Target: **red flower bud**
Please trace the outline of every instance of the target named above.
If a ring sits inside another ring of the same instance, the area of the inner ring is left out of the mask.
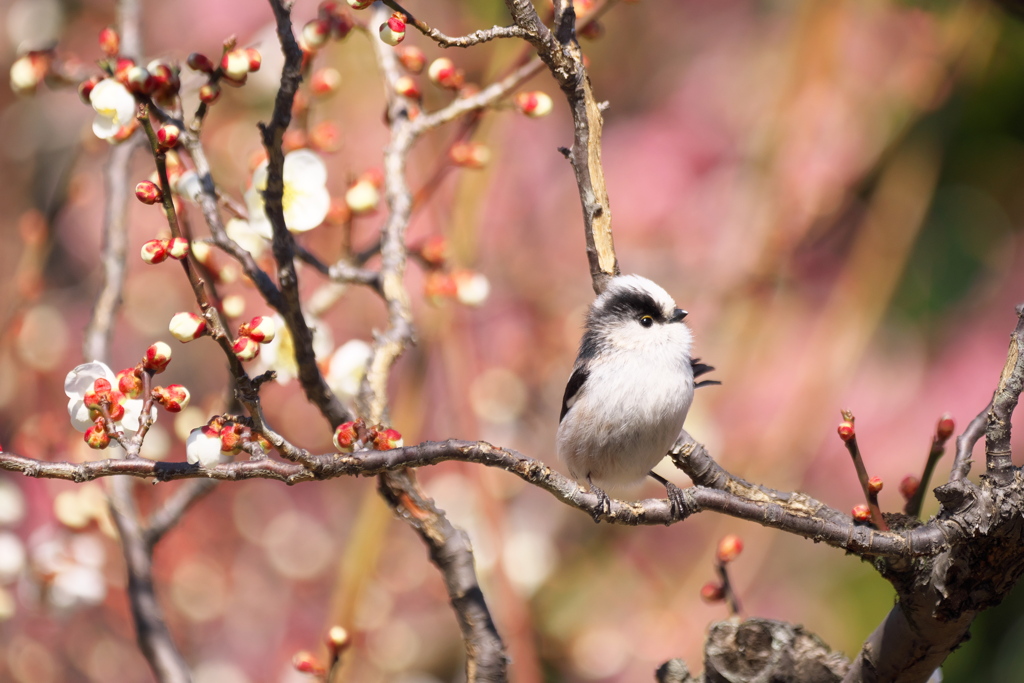
[[[335,430],[333,437],[333,442],[338,451],[348,453],[354,450],[358,439],[358,435],[354,422],[347,422],[338,426]]]
[[[394,12],[388,20],[379,27],[379,34],[382,41],[391,46],[396,46],[404,40],[406,29],[405,16],[398,12]]]
[[[871,520],[871,513],[867,505],[861,504],[853,507],[851,514],[853,518],[856,522],[867,522]]]
[[[180,237],[175,237],[167,241],[167,253],[168,257],[178,260],[182,260],[187,257],[190,251],[190,245],[187,239]]]
[[[428,68],[428,76],[431,81],[440,87],[451,90],[457,90],[464,84],[464,75],[461,69],[458,69],[450,59],[442,57],[433,61]]]
[[[339,625],[335,625],[328,630],[325,639],[326,644],[335,657],[341,652],[346,649],[350,642],[350,637],[346,629]]]
[[[879,493],[883,487],[883,480],[879,477],[870,477],[868,481],[868,491],[875,494]]]
[[[135,194],[138,200],[144,204],[151,205],[162,201],[163,194],[160,188],[153,182],[147,180],[137,183],[135,190]]]
[[[703,585],[700,591],[701,599],[708,603],[713,603],[722,602],[725,598],[724,586],[716,582],[708,582]]]
[[[397,94],[404,97],[412,99],[419,99],[422,95],[421,91],[415,79],[408,75],[404,75],[395,80],[394,89]]]
[[[906,475],[901,481],[899,485],[899,490],[904,499],[909,501],[917,492],[920,486],[920,480],[915,475]]]
[[[313,654],[307,651],[300,651],[295,654],[292,659],[292,664],[295,669],[300,672],[318,675],[322,675],[325,671],[325,669]]]
[[[262,61],[262,57],[259,51],[251,47],[244,50],[249,62],[249,72],[257,72],[261,67]]]
[[[946,441],[951,437],[955,429],[955,423],[951,415],[947,413],[942,416],[937,425],[936,434],[940,441]]]
[[[396,56],[405,69],[414,74],[421,73],[426,63],[425,53],[419,48],[415,46],[402,46],[396,49]]]
[[[726,564],[736,559],[743,549],[743,543],[739,536],[734,534],[730,534],[723,537],[719,542],[716,552],[716,557],[719,563]]]
[[[376,431],[373,436],[373,444],[375,450],[389,450],[404,447],[404,441],[401,434],[396,430],[390,428]]]
[[[447,241],[445,237],[439,235],[435,235],[428,238],[421,247],[420,254],[424,261],[431,266],[438,267],[444,265],[447,255]]]
[[[158,386],[153,389],[153,394],[156,401],[166,409],[169,413],[178,413],[188,405],[190,400],[190,394],[186,387],[179,384],[171,384],[166,387]]]
[[[211,104],[219,98],[221,90],[219,85],[216,83],[207,83],[199,88],[199,97],[200,101],[206,104]]]
[[[336,69],[328,67],[315,71],[310,80],[310,88],[313,95],[320,97],[325,97],[334,94],[338,89],[341,83],[342,78],[340,72]]]
[[[127,368],[117,373],[118,388],[127,398],[136,399],[140,397],[142,392],[143,383],[136,368]]]
[[[854,424],[850,421],[844,421],[839,424],[837,431],[840,437],[845,443],[855,436]]]
[[[156,132],[157,139],[163,149],[170,149],[177,145],[181,132],[179,127],[172,123],[167,123],[160,127]]]
[[[515,98],[514,102],[521,112],[532,118],[539,118],[547,115],[553,110],[553,103],[551,97],[542,91],[530,91],[518,93]]]
[[[190,312],[179,312],[172,317],[169,324],[169,331],[179,342],[186,343],[196,339],[205,334],[207,326],[205,319],[198,315]]]
[[[171,359],[172,353],[171,347],[162,341],[158,341],[149,347],[146,352],[143,363],[145,369],[156,374],[162,373],[165,370]]]
[[[233,341],[232,349],[238,359],[244,362],[252,360],[258,356],[260,351],[260,344],[248,336],[242,336]]]
[[[99,32],[99,45],[104,54],[111,57],[115,56],[119,53],[120,45],[120,41],[118,33],[112,27],[106,27]]]
[[[105,426],[103,420],[99,420],[85,431],[83,438],[90,448],[97,449],[104,449],[108,447],[110,442],[110,438],[106,432]]]
[[[211,73],[215,70],[215,66],[210,58],[200,53],[191,53],[188,57],[186,63],[191,69],[205,73]]]

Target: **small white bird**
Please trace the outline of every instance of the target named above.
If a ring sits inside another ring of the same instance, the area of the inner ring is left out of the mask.
[[[572,477],[587,484],[601,500],[601,512],[610,512],[610,501],[604,489],[617,490],[636,486],[649,474],[665,485],[675,507],[682,492],[651,470],[668,452],[681,432],[696,387],[719,382],[706,381],[695,384],[695,378],[714,369],[691,358],[692,334],[682,321],[688,312],[677,308],[671,296],[657,284],[636,274],[614,277],[590,307],[574,368],[565,390],[557,438],[558,455],[567,465]]]

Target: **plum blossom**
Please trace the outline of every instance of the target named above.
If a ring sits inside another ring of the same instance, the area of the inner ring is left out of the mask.
[[[106,596],[107,586],[102,570],[105,562],[105,553],[102,539],[96,534],[71,534],[55,533],[50,529],[45,528],[30,539],[32,568],[37,575],[48,577],[49,589],[42,594],[53,607],[66,610],[81,606],[89,606],[101,603]]]
[[[353,339],[340,346],[330,357],[325,378],[326,382],[340,400],[353,400],[357,395],[369,361],[372,354],[372,350],[369,344],[361,340]]]
[[[325,184],[327,176],[326,168],[320,156],[308,149],[299,149],[285,155],[283,170],[284,191],[282,200],[285,223],[291,232],[304,232],[319,226],[324,220],[330,207],[330,196]],[[262,193],[266,189],[268,173],[268,162],[264,161],[254,171],[252,184],[245,197],[249,212],[248,231],[268,240],[272,239],[272,227],[266,215]]]
[[[72,425],[78,432],[84,432],[95,424],[89,414],[89,410],[84,401],[84,394],[92,388],[97,379],[105,379],[114,387],[118,386],[117,377],[105,363],[93,361],[78,366],[68,373],[65,380],[65,392],[69,399],[68,410]],[[140,399],[128,399],[123,403],[124,415],[115,423],[130,439],[138,430],[140,417],[144,401]],[[154,410],[153,415],[155,420],[156,411]]]
[[[101,139],[108,140],[114,139],[123,127],[130,125],[134,121],[136,106],[135,98],[124,85],[113,79],[105,79],[94,86],[89,97],[96,114],[92,127],[94,134]]]
[[[272,318],[276,326],[276,334],[272,341],[260,345],[260,354],[253,364],[251,374],[255,376],[271,369],[277,373],[276,381],[280,384],[285,384],[298,376],[298,370],[293,339],[285,322],[279,315],[273,314]],[[326,323],[306,313],[307,323],[313,332],[312,346],[315,357],[319,360],[328,357],[334,347],[333,337]]]
[[[222,443],[219,431],[209,425],[192,430],[186,440],[186,459],[191,464],[199,464],[204,467],[213,467],[222,461],[221,445]]]

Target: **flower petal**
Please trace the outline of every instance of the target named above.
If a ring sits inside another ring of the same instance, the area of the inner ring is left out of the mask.
[[[81,398],[87,390],[91,388],[96,379],[103,378],[116,385],[116,376],[106,364],[99,361],[92,361],[77,366],[66,375],[64,387],[67,397]]]
[[[288,153],[284,159],[283,172],[283,181],[289,185],[295,185],[304,190],[310,190],[325,185],[327,178],[327,172],[325,164],[319,155],[309,149],[300,149]]]
[[[93,420],[89,417],[89,412],[80,397],[73,397],[69,399],[68,410],[72,426],[78,431],[83,433],[94,424]]]
[[[225,226],[225,230],[228,236],[257,259],[263,254],[268,245],[267,240],[271,238],[269,221],[246,221],[235,218],[228,220]]]
[[[284,208],[285,224],[291,232],[302,232],[310,230],[322,224],[330,207],[331,198],[327,189],[323,185],[309,190],[300,190],[295,192]]]

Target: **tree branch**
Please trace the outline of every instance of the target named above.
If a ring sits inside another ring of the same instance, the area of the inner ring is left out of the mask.
[[[1016,307],[1018,322],[1011,336],[1007,359],[991,404],[986,431],[986,474],[1001,484],[1005,484],[1012,480],[1015,470],[1012,460],[1011,449],[1011,416],[1017,404],[1024,382],[1024,303]]]

